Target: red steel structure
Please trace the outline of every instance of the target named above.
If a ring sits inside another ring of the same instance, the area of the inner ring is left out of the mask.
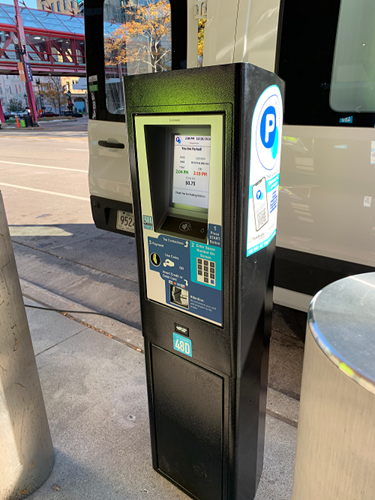
[[[42,11],[25,7],[20,7],[27,45],[27,51],[33,75],[42,76],[46,75],[61,76],[85,76],[86,72],[85,59],[84,32],[84,18],[75,15],[71,16],[50,11]],[[0,74],[19,74],[18,65],[19,60],[17,50],[19,46],[15,21],[15,11],[14,6],[0,3]]]

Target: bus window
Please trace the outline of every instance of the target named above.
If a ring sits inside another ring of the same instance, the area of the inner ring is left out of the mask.
[[[375,66],[371,56],[373,56],[375,39],[374,26],[375,2],[371,0],[359,0],[355,2],[348,0],[317,0],[312,4],[295,0],[285,0],[282,26],[278,74],[286,83],[286,91],[285,100],[286,104],[284,122],[289,125],[329,126],[346,127],[373,127],[375,123],[374,106],[369,104],[370,98],[374,104],[374,88]],[[360,48],[354,45],[360,42]],[[354,73],[359,70],[354,80]]]
[[[341,5],[336,40],[334,60],[330,93],[330,105],[335,111],[344,112],[375,112],[375,61],[374,57],[375,49],[375,0],[342,0]]]
[[[110,113],[124,115],[124,100],[122,78],[125,75],[166,71],[171,69],[171,9],[169,0],[145,0],[131,1],[125,4],[115,3],[111,0],[104,0],[104,37],[105,59],[105,84],[107,109]]]
[[[179,69],[186,67],[187,41],[187,0],[85,0],[85,41],[89,113],[88,133],[89,147],[89,182],[91,205],[94,222],[98,228],[124,234],[133,234],[130,224],[126,227],[121,224],[121,214],[128,213],[127,221],[131,219],[132,207],[131,185],[127,149],[127,130],[125,119],[123,84],[123,76]],[[114,143],[122,144],[122,148],[112,147]]]

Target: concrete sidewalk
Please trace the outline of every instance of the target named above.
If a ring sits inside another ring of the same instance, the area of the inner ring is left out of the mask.
[[[50,477],[39,490],[28,498],[32,500],[70,500],[74,499],[107,500],[135,500],[148,498],[154,500],[181,500],[189,498],[152,469],[151,459],[144,357],[139,348],[123,341],[116,334],[112,339],[106,332],[91,328],[79,321],[71,319],[56,312],[26,308],[56,456],[56,464]],[[268,414],[267,418],[265,460],[264,469],[256,500],[289,500],[291,495],[296,437],[296,427]],[[26,298],[24,304],[41,306]],[[279,397],[271,393],[271,397]]]

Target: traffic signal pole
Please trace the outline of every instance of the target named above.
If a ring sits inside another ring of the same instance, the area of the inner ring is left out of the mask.
[[[27,52],[27,47],[25,34],[24,30],[23,23],[19,7],[18,0],[14,0],[15,14],[15,18],[19,48],[18,54],[23,67],[24,78],[26,90],[33,126],[38,126],[38,119],[33,90],[32,81],[33,81],[30,63]],[[20,73],[21,79],[23,80],[21,72]]]
[[[5,123],[5,120],[2,107],[1,98],[0,101],[0,124],[3,123]]]

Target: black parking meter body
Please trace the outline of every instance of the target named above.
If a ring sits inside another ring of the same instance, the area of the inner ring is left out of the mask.
[[[241,500],[254,498],[262,470],[264,441],[269,342],[271,327],[272,294],[281,140],[283,83],[276,75],[246,63],[126,77],[125,88],[138,260],[141,309],[146,361],[153,465],[155,469],[191,496],[200,500]]]

